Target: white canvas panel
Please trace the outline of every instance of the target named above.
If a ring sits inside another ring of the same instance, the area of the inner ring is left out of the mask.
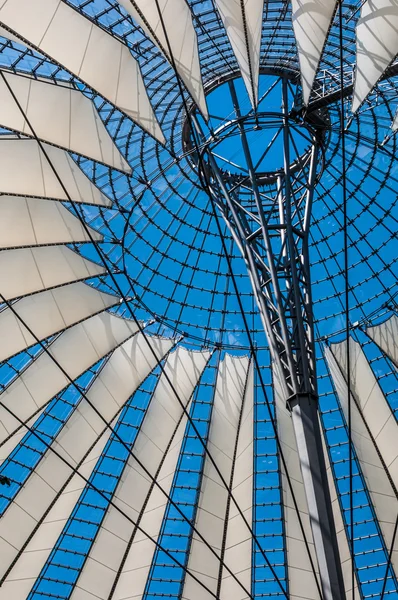
[[[257,105],[261,39],[263,16],[264,0],[220,0],[215,0],[215,4],[222,20],[235,55],[253,107]]]
[[[373,327],[369,327],[366,329],[366,333],[392,361],[398,369],[398,317],[394,315],[387,320],[380,324]]]
[[[356,33],[357,38],[356,51],[356,67],[352,111],[355,112],[366,98],[395,57],[398,53],[398,0],[368,0],[362,5],[360,18],[357,24]]]
[[[79,282],[39,293],[25,298],[13,303],[12,307],[7,307],[0,311],[0,329],[1,333],[0,354],[0,361],[4,360],[69,327],[119,303],[119,298],[115,296],[98,291],[85,283]]]
[[[135,456],[147,470],[166,490],[170,490],[173,475],[186,422],[183,409],[171,389],[164,375],[161,375],[133,448],[133,456],[129,458],[115,493],[114,501],[133,521],[137,521],[145,504],[145,511],[142,517],[142,526],[152,533],[154,537],[158,536],[165,507],[165,496],[158,490],[152,490],[152,480],[138,463]],[[145,573],[149,570],[155,548],[153,542],[147,542],[145,536],[135,529],[133,524],[122,518],[115,507],[111,506],[108,511],[79,579],[73,598],[79,599],[84,592],[87,597],[92,595],[105,600],[108,596],[128,547],[129,541],[131,546],[123,568],[123,576],[118,583],[117,598],[125,588],[126,582],[130,582],[130,592],[135,594],[146,583]],[[179,347],[167,359],[165,369],[173,384],[184,406],[188,406],[191,396],[209,357],[209,352],[193,352]],[[132,577],[131,571],[135,569],[140,572],[140,576]]]
[[[79,168],[66,151],[44,143],[45,155],[36,141],[28,139],[7,139],[0,141],[0,193],[12,195],[29,196],[59,200],[78,202],[103,206],[110,206],[111,202],[88,178]]]
[[[254,405],[254,379],[253,366],[251,364],[247,380],[242,416],[237,445],[232,486],[232,492],[250,527],[252,527],[253,517],[252,513],[253,493],[253,469],[254,453],[253,449]],[[231,502],[229,511],[224,560],[227,565],[246,589],[250,592],[252,575],[252,536],[247,526],[239,513],[235,504]],[[220,596],[220,600],[228,600],[232,598],[239,600],[247,600],[249,597],[238,583],[224,567],[223,569]]]
[[[0,5],[0,24],[9,28],[11,32],[26,41],[30,46],[35,48],[55,61],[92,88],[160,141],[164,139],[149,101],[138,64],[131,54],[129,48],[61,0],[35,0],[34,4],[29,0],[8,0]]]
[[[274,385],[275,410],[278,432],[282,450],[286,464],[286,470],[281,459],[281,471],[286,543],[287,565],[290,593],[292,598],[306,600],[319,600],[319,593],[317,583],[314,575],[314,569],[319,581],[319,574],[306,497],[291,414],[287,408],[277,371],[273,367]],[[292,491],[299,511],[302,529],[293,498]],[[287,473],[290,479],[292,490],[289,485]],[[307,549],[305,539],[309,547],[310,557]],[[314,568],[311,566],[310,555]]]
[[[292,20],[300,66],[301,78],[304,104],[307,105],[313,85],[323,49],[336,7],[336,0],[292,0]]]
[[[397,499],[379,455],[355,401],[352,395],[351,404],[351,426],[353,443],[361,468],[387,548],[391,547],[392,537],[397,515]],[[326,347],[325,355],[346,421],[348,420],[348,394],[347,383],[341,370],[331,350]],[[394,570],[398,568],[398,549],[393,551],[391,560]]]
[[[170,492],[184,436],[187,420],[185,414],[182,418],[158,475],[157,480],[165,493],[155,486],[151,492],[139,526],[156,541],[158,541],[161,527],[167,505],[167,498],[165,494],[169,494]],[[156,548],[154,542],[148,539],[144,533],[138,530],[127,553],[125,562],[114,592],[114,600],[131,600],[143,597],[147,580]],[[76,600],[80,597],[77,589],[75,595]],[[103,566],[97,562],[97,569]]]
[[[19,419],[24,422],[28,419],[65,387],[70,384],[69,378],[73,380],[85,371],[112,350],[132,336],[137,330],[135,323],[112,314],[104,312],[72,327],[63,333],[50,345],[48,353],[44,352],[29,365],[0,395],[0,442],[13,433],[21,425]],[[51,355],[70,377],[68,378],[51,358]],[[7,411],[7,407],[11,410],[15,417]]]
[[[67,244],[75,242],[90,242],[90,237],[80,220],[60,202],[48,200],[15,196],[0,196],[0,248],[17,248],[53,244]],[[94,240],[101,241],[102,236],[92,228],[86,227]],[[20,276],[17,272],[13,277]]]
[[[157,4],[155,0],[119,0],[119,2],[153,41],[164,53],[168,59],[172,57],[178,73],[203,115],[207,115],[207,109],[201,75],[196,34],[192,21],[191,11],[185,0],[159,0],[159,7],[161,12],[163,25],[161,21]],[[164,31],[165,26],[167,33],[167,40]],[[169,49],[170,44],[171,54]]]
[[[367,424],[370,434],[374,441],[394,484],[398,489],[398,474],[396,466],[398,462],[398,425],[394,414],[389,406],[369,363],[359,343],[350,337],[350,376],[351,392],[357,401],[364,420]],[[345,379],[347,380],[347,346],[345,341],[331,345],[331,350]]]
[[[82,257],[77,253],[65,246],[45,246],[33,248],[22,248],[0,251],[0,293],[5,299],[9,300],[88,278],[95,277],[105,272],[105,268]],[[98,234],[93,230],[94,236]],[[1,199],[0,201],[0,213],[1,211]]]
[[[91,387],[86,394],[88,402],[84,397],[54,442],[57,451],[69,461],[76,463],[95,440],[104,427],[104,419],[109,423],[156,365],[156,360],[151,351],[153,349],[157,358],[161,360],[174,344],[173,340],[160,338],[153,336],[146,336],[150,343],[149,348],[143,333],[138,333],[118,347],[113,353]]]
[[[89,158],[127,173],[131,173],[131,169],[118,150],[97,113],[94,103],[80,92],[68,86],[56,85],[52,83],[10,73],[4,73],[4,79],[0,76],[0,122],[3,127],[34,137]]]
[[[239,419],[241,413],[249,361],[248,357],[237,357],[226,354],[219,367],[207,447],[225,481],[230,485],[238,433]],[[222,548],[225,521],[227,516],[228,493],[208,455],[206,455],[195,523],[197,529],[220,557]],[[216,595],[219,577],[223,575],[220,562],[194,531],[192,537],[191,550],[187,568]],[[182,595],[186,600],[194,600],[203,594],[206,599],[206,592],[187,574]],[[242,445],[249,441],[249,431],[245,422]],[[249,394],[248,399],[248,409],[249,413],[251,398]],[[239,524],[241,517],[233,525]]]

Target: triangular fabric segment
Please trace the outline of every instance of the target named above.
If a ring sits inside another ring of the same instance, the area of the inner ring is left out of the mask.
[[[191,11],[186,0],[159,0],[159,3],[155,0],[119,0],[119,2],[152,40],[164,53],[170,61],[170,49],[179,75],[204,116],[207,116],[207,109],[201,75],[196,32],[193,25]],[[167,38],[160,18],[157,3],[161,11],[163,22],[167,32]]]
[[[28,196],[53,199],[106,206],[110,206],[111,202],[89,179],[76,164],[66,151],[44,143],[42,150],[37,140],[23,139],[6,139],[0,141],[0,193],[4,194]]]
[[[292,0],[292,20],[300,66],[303,98],[304,104],[308,104],[311,92],[328,32],[329,28],[331,24],[337,3],[336,0]]]
[[[222,580],[220,592],[220,600],[229,600],[233,598],[237,600],[248,600],[248,596],[237,581],[242,583],[246,590],[250,591],[251,587],[253,551],[253,540],[248,528],[245,524],[235,504],[230,502],[228,518],[224,560],[226,564],[236,576],[238,581],[233,578],[229,571],[224,567],[222,573]],[[246,391],[244,400],[239,434],[236,449],[236,455],[232,485],[232,492],[237,503],[243,513],[248,524],[253,528],[253,502],[254,480],[253,468],[254,452],[254,372],[253,365],[251,363],[246,383]]]
[[[217,557],[224,553],[230,559],[226,562],[243,586],[250,580],[252,552],[251,545],[242,543],[245,538],[251,538],[250,533],[240,514],[235,512],[235,506],[214,465],[216,465],[227,485],[234,489],[234,480],[239,483],[242,472],[246,474],[247,479],[238,495],[244,493],[245,519],[252,525],[251,502],[247,502],[248,488],[251,488],[253,463],[250,448],[247,454],[240,452],[238,463],[235,449],[242,450],[239,444],[241,415],[245,422],[241,433],[250,447],[252,431],[247,425],[247,413],[242,414],[244,407],[245,389],[248,377],[249,358],[245,356],[234,356],[226,354],[219,367],[207,447],[208,453],[205,458],[200,492],[195,521],[196,529],[207,542],[210,548],[197,533],[193,532],[182,596],[185,600],[209,600],[215,597],[225,599],[232,588],[234,592],[231,598],[248,598],[241,586],[230,580]],[[246,398],[248,403],[247,407],[250,413],[252,397],[249,393]],[[240,558],[234,555],[233,539],[237,545],[236,549]],[[222,595],[217,594],[221,585]],[[203,585],[192,577],[191,572]],[[204,589],[203,584],[209,588],[209,592]]]
[[[381,456],[391,479],[398,489],[398,444],[394,443],[398,438],[398,427],[395,415],[391,409],[360,344],[350,337],[349,347],[350,351],[350,378],[351,390],[358,404],[359,409]],[[345,379],[347,380],[347,345],[345,341],[331,345],[331,350]]]
[[[164,138],[149,101],[138,63],[133,57],[128,47],[61,0],[9,0],[0,6],[0,24],[10,29],[13,34],[25,41],[32,47],[54,60],[97,92],[126,115],[163,143]]]
[[[5,389],[0,395],[0,443],[15,433],[22,423],[29,419],[56,395],[78,377],[102,358],[136,333],[138,328],[134,322],[107,312],[103,312],[69,328],[58,337],[49,345],[48,352],[44,351],[21,372]]]
[[[356,112],[378,81],[398,53],[398,0],[367,0],[361,9],[361,15],[357,25],[356,33],[357,37],[356,52],[356,69],[352,108],[352,112]]]
[[[398,369],[398,316],[394,314],[388,319],[382,323],[366,329],[367,334],[392,361]]]
[[[3,361],[45,339],[112,306],[116,305],[119,301],[118,297],[101,292],[82,282],[78,282],[59,287],[49,291],[44,291],[24,298],[3,309],[0,313],[0,330],[2,334],[2,342],[0,346],[0,361]]]
[[[92,101],[81,93],[69,86],[56,85],[51,82],[36,80],[30,77],[17,75],[10,73],[3,73],[4,79],[0,76],[0,122],[1,126],[42,140],[124,172],[131,174],[131,169],[115,145],[100,118]]]
[[[253,107],[256,106],[258,98],[258,86],[260,59],[260,53],[263,16],[264,0],[214,0],[225,28],[235,55]]]
[[[396,492],[388,475],[385,465],[381,460],[381,456],[362,414],[355,400],[356,394],[351,394],[351,422],[352,440],[375,512],[387,548],[390,549],[397,515],[397,499]],[[325,355],[337,394],[347,423],[349,406],[348,389],[346,378],[331,349],[326,346]],[[398,566],[398,549],[395,544],[391,559],[391,563],[396,573]],[[395,447],[394,443],[389,446]]]
[[[103,236],[88,226],[84,227],[80,220],[60,202],[36,198],[30,198],[15,196],[0,196],[0,248],[18,248],[54,244],[66,244],[90,241],[89,233],[94,240],[101,241]],[[20,277],[20,273],[15,272],[13,277]]]
[[[100,275],[105,273],[105,268],[84,258],[77,253],[65,246],[44,246],[35,248],[20,248],[0,252],[0,293],[6,300],[10,300],[37,292]]]

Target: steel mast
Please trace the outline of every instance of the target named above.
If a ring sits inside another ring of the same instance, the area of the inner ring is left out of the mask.
[[[315,127],[307,152],[300,156],[290,126],[299,120],[299,112],[289,109],[289,78],[281,75],[282,107],[280,118],[283,135],[283,168],[271,175],[259,177],[254,164],[245,126],[245,118],[241,113],[234,80],[230,79],[228,83],[248,173],[244,178],[230,178],[219,166],[212,151],[212,144],[204,142],[204,135],[196,115],[192,116],[203,149],[201,162],[207,172],[203,174],[210,183],[208,187],[245,261],[273,360],[288,408],[291,412],[317,558],[324,600],[339,600],[345,598],[344,587],[322,444],[318,412],[318,397],[316,377],[313,318],[308,243],[312,204],[320,156],[322,132]],[[264,185],[273,188],[273,194],[263,191]],[[291,148],[295,149],[296,161],[291,161]]]

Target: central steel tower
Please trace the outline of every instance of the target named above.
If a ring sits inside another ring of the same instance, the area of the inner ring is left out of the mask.
[[[200,154],[193,152],[195,164],[244,259],[270,349],[274,368],[293,422],[324,600],[336,600],[345,598],[341,568],[322,445],[318,411],[318,397],[315,361],[314,330],[310,275],[309,234],[314,191],[323,166],[323,152],[328,136],[328,115],[325,109],[304,113],[300,103],[297,84],[289,74],[279,74],[273,92],[280,86],[280,112],[265,112],[250,110],[245,115],[241,109],[234,77],[222,83],[228,87],[234,115],[207,136],[198,116],[193,111],[191,116],[196,132],[196,149],[201,148]],[[264,147],[260,159],[254,160],[249,136],[254,132],[272,128],[274,134]],[[218,148],[231,135],[238,137],[241,145],[240,163],[220,155]],[[264,167],[272,156],[272,164],[278,156],[281,166],[268,170]],[[186,135],[186,145],[192,144]]]

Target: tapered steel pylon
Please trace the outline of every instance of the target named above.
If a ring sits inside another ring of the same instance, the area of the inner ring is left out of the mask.
[[[301,155],[297,145],[297,138],[292,130],[296,131],[301,118],[298,109],[289,109],[290,83],[288,78],[281,76],[281,114],[272,113],[273,123],[279,120],[278,129],[281,136],[279,152],[283,155],[283,166],[274,172],[258,173],[253,160],[247,133],[249,127],[266,120],[267,114],[246,117],[242,115],[233,78],[228,83],[245,160],[246,176],[225,172],[220,166],[212,149],[212,141],[218,142],[217,135],[206,141],[197,118],[193,117],[203,149],[202,163],[210,192],[244,258],[268,341],[272,357],[293,422],[319,570],[324,600],[336,600],[345,598],[343,581],[322,445],[318,413],[318,399],[315,364],[314,334],[308,244],[311,213],[314,190],[321,166],[321,147],[325,132],[325,123],[318,114],[304,122],[302,137],[308,138],[308,145]]]

